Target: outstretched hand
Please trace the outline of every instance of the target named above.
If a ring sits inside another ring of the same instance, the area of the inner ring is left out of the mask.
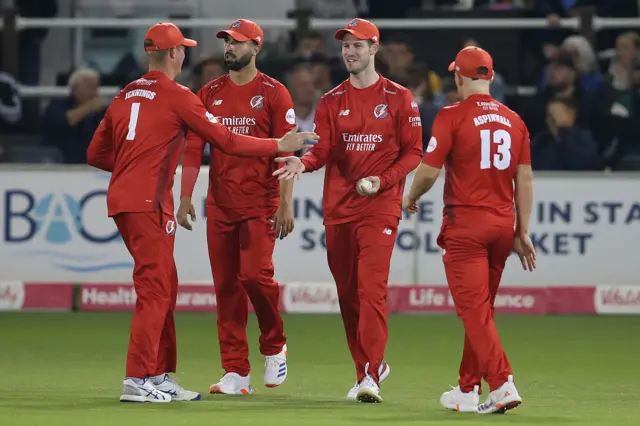
[[[295,156],[290,156],[286,157],[277,157],[275,160],[276,163],[283,163],[283,166],[277,170],[273,172],[273,176],[277,176],[279,180],[289,180],[295,177],[295,178],[299,179],[300,175],[304,172],[305,166],[299,158]]]

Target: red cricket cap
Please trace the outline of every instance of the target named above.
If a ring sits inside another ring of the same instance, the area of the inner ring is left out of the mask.
[[[454,61],[449,65],[448,69],[450,72],[454,71],[465,77],[473,79],[491,80],[494,74],[493,67],[493,61],[491,56],[488,52],[481,48],[473,46],[469,46],[459,51]]]
[[[228,36],[240,42],[253,41],[260,46],[262,45],[264,39],[264,35],[263,31],[258,24],[253,21],[245,19],[239,19],[230,24],[227,30],[219,31],[216,35],[217,38],[222,39]]]
[[[378,44],[380,40],[380,34],[378,28],[371,22],[367,20],[359,18],[357,18],[348,22],[344,29],[337,30],[334,36],[336,40],[342,40],[346,33],[351,34],[361,40],[370,40]]]
[[[188,47],[193,47],[197,46],[197,42],[194,40],[185,38],[179,28],[174,24],[166,22],[162,22],[152,26],[147,32],[145,36],[145,51],[149,51],[166,50],[181,45]]]

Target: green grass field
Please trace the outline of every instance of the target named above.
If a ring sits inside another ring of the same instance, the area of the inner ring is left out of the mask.
[[[308,425],[341,426],[363,424],[415,425],[420,424],[457,425],[461,424],[558,425],[639,425],[640,418],[640,317],[546,317],[500,316],[499,323],[503,341],[516,373],[516,382],[525,402],[521,407],[504,415],[483,416],[443,411],[438,404],[439,397],[456,379],[462,339],[462,327],[454,316],[391,316],[390,338],[385,356],[393,371],[382,387],[383,404],[347,403],[343,398],[355,379],[339,316],[289,315],[285,318],[289,342],[289,377],[283,386],[272,391],[262,386],[262,359],[257,349],[257,327],[252,316],[249,331],[252,353],[254,395],[237,397],[206,394],[208,387],[221,376],[216,336],[215,315],[183,314],[178,316],[179,363],[177,377],[183,386],[205,393],[203,402],[160,404],[122,404],[118,401],[131,315],[122,313],[38,313],[0,313],[0,425],[90,426],[143,424],[148,425]]]

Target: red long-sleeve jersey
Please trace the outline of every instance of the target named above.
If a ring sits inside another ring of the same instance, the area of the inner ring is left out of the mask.
[[[409,90],[381,76],[377,83],[365,89],[357,89],[347,80],[323,96],[318,104],[315,115],[315,131],[320,137],[318,143],[301,158],[307,172],[312,172],[326,165],[323,199],[324,220],[326,224],[336,224],[350,222],[369,215],[390,215],[401,217],[401,207],[405,177],[419,165],[422,154],[422,131],[418,106]],[[356,181],[369,176],[379,176],[381,185],[380,191],[372,197],[360,196],[356,190]]]
[[[152,71],[129,84],[113,99],[87,150],[88,164],[112,173],[107,194],[107,203],[109,217],[124,212],[146,212],[160,210],[173,214],[174,208],[172,191],[174,175],[184,146],[186,130],[189,128],[210,140],[220,149],[235,155],[258,156],[276,156],[278,145],[275,139],[267,140],[234,134],[218,122],[216,118],[207,111],[198,98],[185,87],[175,82],[162,72]]]
[[[233,133],[262,137],[281,138],[296,125],[292,99],[286,87],[276,80],[259,72],[251,82],[241,86],[235,85],[228,74],[207,84],[198,92],[198,96],[211,114],[215,117]],[[276,170],[275,156],[246,158],[230,155],[218,149],[212,149],[210,158],[209,185],[207,204],[231,208],[237,211],[251,209],[258,207],[273,207],[279,205],[279,180],[271,174]],[[181,191],[181,196],[191,196],[193,191],[202,159],[206,140],[193,132],[189,132],[187,148],[184,155]],[[292,155],[289,153],[282,153],[278,155]]]
[[[464,212],[473,220],[473,212],[491,212],[495,222],[507,226],[514,226],[514,181],[517,164],[531,164],[529,133],[525,124],[517,114],[488,95],[474,95],[458,103],[442,109],[435,118],[429,143],[423,160],[424,164],[438,168],[445,166],[444,207],[445,220],[453,218],[454,213],[459,219]]]

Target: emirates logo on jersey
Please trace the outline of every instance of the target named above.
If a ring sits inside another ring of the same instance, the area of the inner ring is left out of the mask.
[[[377,119],[383,119],[389,116],[388,108],[388,104],[378,104],[374,109],[374,117]]]
[[[250,104],[253,109],[258,109],[263,108],[264,104],[263,105],[264,97],[260,95],[258,95],[253,97],[252,97],[250,101]]]

